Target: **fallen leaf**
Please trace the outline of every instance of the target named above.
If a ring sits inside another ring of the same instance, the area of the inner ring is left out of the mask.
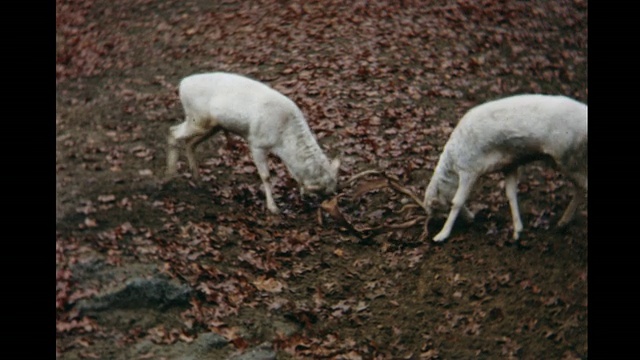
[[[255,287],[259,290],[274,293],[279,293],[283,291],[284,285],[280,282],[273,278],[266,278],[266,276],[259,276],[253,283]]]
[[[102,202],[103,203],[107,203],[115,201],[116,198],[115,195],[101,195],[99,196],[98,197],[98,201]]]

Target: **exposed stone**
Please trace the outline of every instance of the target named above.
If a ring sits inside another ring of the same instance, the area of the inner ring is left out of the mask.
[[[195,347],[198,351],[208,351],[212,349],[216,349],[224,347],[228,344],[228,340],[222,336],[218,334],[209,332],[211,333],[205,333],[198,335],[198,338],[192,343],[191,347]]]
[[[82,312],[91,311],[100,311],[108,309],[121,309],[144,308],[163,310],[175,306],[187,306],[192,289],[186,285],[178,284],[166,279],[158,278],[145,279],[141,278],[135,278],[130,280],[122,287],[91,299],[82,300],[78,305],[78,309]]]
[[[276,360],[276,352],[272,349],[272,345],[270,342],[266,342],[258,346],[250,349],[241,354],[233,355],[226,359],[228,360]]]

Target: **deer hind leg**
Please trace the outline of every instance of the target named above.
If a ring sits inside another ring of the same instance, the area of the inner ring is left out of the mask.
[[[176,173],[177,169],[177,163],[179,155],[178,148],[178,140],[187,140],[187,147],[186,151],[190,164],[193,165],[194,158],[193,154],[193,150],[195,146],[213,134],[218,130],[216,126],[201,128],[203,127],[194,126],[194,120],[188,118],[182,123],[178,125],[170,127],[169,133],[167,139],[168,146],[167,149],[167,161],[166,178],[168,179]]]
[[[587,179],[586,175],[579,173],[573,173],[569,175],[573,181],[574,185],[571,191],[572,199],[567,208],[558,222],[557,226],[562,227],[566,226],[573,218],[576,210],[578,206],[582,203],[583,199],[586,194],[587,190]]]
[[[255,147],[251,147],[251,151],[253,159],[258,171],[260,177],[264,186],[266,198],[266,204],[269,211],[274,214],[278,214],[280,212],[274,201],[272,193],[272,189],[270,181],[270,176],[268,166],[267,151],[264,149]]]
[[[451,209],[447,219],[442,229],[432,240],[436,242],[440,242],[446,239],[450,234],[456,219],[469,195],[476,180],[476,176],[462,172],[459,177],[459,184],[453,199]]]
[[[518,167],[509,171],[505,175],[505,190],[507,198],[509,202],[512,217],[513,225],[513,239],[518,240],[520,232],[523,230],[523,226],[520,215],[517,197],[517,187],[520,171]]]
[[[212,136],[220,130],[220,127],[215,127],[202,134],[193,137],[187,141],[185,149],[186,154],[190,169],[192,173],[192,176],[195,181],[199,181],[199,177],[198,166],[197,161],[195,155],[195,149],[198,145]]]
[[[166,180],[170,179],[176,173],[177,169],[177,163],[179,154],[178,147],[178,139],[175,133],[179,133],[181,128],[186,126],[183,122],[182,124],[170,127],[169,133],[167,137],[167,160],[165,176]]]

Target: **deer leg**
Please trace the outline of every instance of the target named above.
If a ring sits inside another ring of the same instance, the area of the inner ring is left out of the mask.
[[[167,138],[167,162],[166,166],[165,180],[167,180],[175,174],[177,170],[178,150],[177,143],[177,139],[174,135],[174,131],[175,131],[179,125],[170,128],[169,134]]]
[[[571,192],[572,194],[572,199],[562,216],[558,223],[557,227],[564,227],[572,220],[574,215],[577,208],[582,202],[583,198],[586,194],[587,188],[587,178],[585,174],[580,172],[574,172],[570,174],[570,177],[573,181],[574,186]]]
[[[561,228],[566,226],[573,218],[574,215],[577,208],[581,203],[582,198],[580,192],[578,188],[574,186],[571,191],[572,199],[562,216],[558,222],[557,226]]]
[[[442,229],[433,239],[436,242],[440,242],[444,240],[449,236],[455,221],[470,193],[476,178],[468,174],[460,174],[458,188],[454,196],[451,209],[447,219]]]
[[[274,201],[272,194],[272,190],[270,182],[270,176],[268,166],[267,151],[263,149],[259,148],[251,147],[252,156],[265,189],[266,200],[266,204],[269,211],[274,214],[278,214],[279,210]]]
[[[187,141],[186,146],[186,154],[190,169],[191,169],[193,179],[196,181],[199,181],[199,177],[198,166],[197,161],[195,155],[195,148],[201,143],[212,136],[221,129],[218,127],[214,127],[203,134],[197,135]]]
[[[507,198],[509,202],[512,217],[513,225],[513,239],[518,240],[520,232],[522,231],[523,227],[519,211],[517,196],[517,188],[519,173],[519,169],[517,168],[506,173],[505,180],[505,190]]]

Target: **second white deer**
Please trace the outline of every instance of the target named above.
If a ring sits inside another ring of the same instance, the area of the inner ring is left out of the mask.
[[[517,185],[520,166],[535,160],[551,160],[566,177],[575,185],[572,189],[573,198],[559,221],[558,226],[564,226],[572,219],[576,209],[586,194],[587,188],[587,105],[563,96],[537,95],[517,95],[479,105],[467,112],[453,131],[444,148],[426,191],[424,202],[428,222],[434,210],[450,210],[443,229],[432,239],[437,242],[444,241],[450,234],[454,223],[460,212],[468,220],[473,220],[473,214],[464,205],[476,181],[481,175],[502,170],[505,174],[505,190],[510,206],[513,223],[513,238],[517,240],[523,227],[519,212],[517,198]]]

